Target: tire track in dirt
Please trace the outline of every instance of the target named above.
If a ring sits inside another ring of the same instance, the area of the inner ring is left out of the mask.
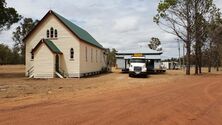
[[[218,118],[222,115],[219,109],[221,104],[220,97],[221,99],[220,93],[222,90],[222,86],[220,83],[222,76],[205,78],[201,76],[199,77],[173,77],[168,81],[162,82],[154,81],[154,83],[145,84],[151,80],[149,79],[133,79],[131,83],[127,82],[128,76],[124,75],[123,80],[113,79],[110,78],[108,82],[123,82],[124,87],[115,89],[110,87],[111,90],[100,93],[94,91],[98,89],[92,90],[85,91],[85,95],[75,98],[72,97],[66,100],[61,100],[54,102],[49,101],[44,105],[39,104],[27,106],[25,108],[10,110],[0,111],[0,124],[6,125],[13,124],[22,125],[26,124],[47,125],[58,125],[62,124],[66,125],[81,124],[94,124],[98,125],[111,124],[139,124],[160,125],[164,125],[168,124],[173,125],[201,124],[202,125],[212,123],[218,123],[218,125],[222,123]],[[125,87],[136,82],[135,84],[140,84],[139,86]],[[104,81],[107,78],[103,77]],[[104,90],[108,90],[106,87]]]
[[[191,123],[193,124],[197,124],[198,122],[196,121],[203,121],[203,119],[204,119],[209,115],[210,115],[211,112],[216,112],[218,111],[214,109],[222,108],[221,106],[222,104],[221,99],[222,97],[221,92],[222,94],[221,80],[217,79],[219,80],[212,82],[214,83],[208,83],[205,88],[204,91],[205,95],[209,100],[209,104],[205,107],[206,108],[202,110],[197,114],[196,114],[195,118],[192,120],[195,120]],[[216,124],[220,125],[222,123],[218,123],[206,122],[207,123],[202,123],[208,125],[208,124],[212,124],[216,125]],[[220,115],[222,115],[222,112],[220,112]]]

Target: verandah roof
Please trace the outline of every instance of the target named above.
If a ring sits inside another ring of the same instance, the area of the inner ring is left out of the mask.
[[[56,54],[62,54],[62,53],[59,49],[53,42],[48,39],[41,39],[43,40],[39,40],[41,41],[36,45],[34,49],[32,49],[31,53],[34,53],[40,46],[40,45],[44,43],[45,45],[46,43],[46,45],[50,50],[52,52]]]

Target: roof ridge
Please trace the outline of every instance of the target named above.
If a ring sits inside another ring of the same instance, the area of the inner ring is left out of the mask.
[[[62,23],[78,38],[82,41],[97,47],[102,49],[106,49],[98,42],[85,30],[79,26],[75,24],[69,20],[55,12],[56,11],[51,10],[50,9],[47,13],[37,24],[24,38],[23,41],[26,42],[26,40],[30,35],[31,34],[35,31],[38,26],[42,24],[43,20],[45,20],[48,16],[52,14]]]
[[[88,43],[98,47],[100,48],[104,48],[101,44],[96,41],[89,33],[90,32],[88,32],[79,26],[75,24],[69,20],[59,14],[52,10],[51,11],[60,21],[64,23],[64,25],[65,25],[76,35],[82,40]]]
[[[81,30],[85,30],[83,31],[88,32],[81,27],[75,24],[71,21],[67,19],[63,16],[59,14],[52,10],[50,11],[58,16],[62,17],[62,18],[70,23],[71,23],[79,28],[81,28]]]

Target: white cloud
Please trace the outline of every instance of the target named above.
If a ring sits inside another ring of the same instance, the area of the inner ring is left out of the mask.
[[[18,12],[25,17],[30,17],[36,19],[40,19],[46,14],[49,9],[53,10],[82,27],[86,30],[97,40],[106,48],[116,48],[119,50],[129,49],[140,46],[146,46],[151,37],[158,37],[163,44],[162,46],[164,50],[164,57],[173,57],[178,55],[177,44],[174,36],[167,33],[161,30],[153,21],[153,16],[157,13],[156,11],[159,0],[94,0],[31,0],[22,0],[18,2],[17,0],[7,0],[8,6],[15,7]],[[12,47],[13,43],[11,38],[12,31],[14,30],[14,26],[9,31],[0,33],[0,41],[3,41]],[[222,8],[222,0],[215,0],[218,7]]]
[[[2,43],[8,45],[10,47],[11,47],[15,44],[14,43],[12,40],[12,34],[14,30],[18,25],[19,24],[15,24],[10,27],[12,28],[7,31],[1,31],[0,34],[0,43]]]
[[[117,19],[114,21],[114,25],[113,27],[114,31],[125,32],[131,31],[132,30],[136,30],[138,26],[138,21],[139,21],[138,17],[122,17],[124,18]]]
[[[218,8],[220,8],[221,11],[222,9],[222,1],[220,0],[215,0],[215,3]]]

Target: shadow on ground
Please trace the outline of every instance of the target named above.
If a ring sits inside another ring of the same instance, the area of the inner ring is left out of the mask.
[[[0,73],[0,78],[18,78],[25,77],[25,74],[23,73]]]

